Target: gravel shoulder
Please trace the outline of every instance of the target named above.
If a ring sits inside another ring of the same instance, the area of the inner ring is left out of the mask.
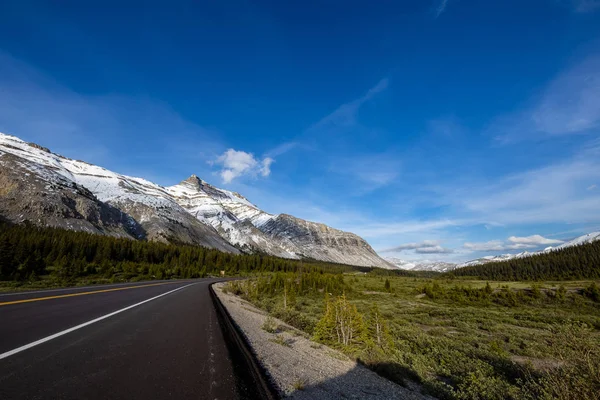
[[[419,400],[433,398],[400,386],[382,377],[351,360],[340,352],[309,340],[306,334],[277,319],[270,320],[277,328],[276,333],[270,333],[262,329],[268,314],[235,295],[223,292],[224,283],[212,285],[216,294],[246,338],[258,359],[267,372],[282,397],[297,399],[396,399]]]

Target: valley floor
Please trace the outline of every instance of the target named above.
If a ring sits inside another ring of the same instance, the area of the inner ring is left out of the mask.
[[[440,398],[455,399],[559,399],[600,399],[600,295],[597,284],[589,281],[532,283],[514,282],[491,282],[467,280],[448,280],[350,274],[333,278],[338,284],[326,286],[324,291],[306,275],[290,273],[265,276],[248,281],[229,283],[228,289],[326,344],[330,345],[401,385],[410,386],[412,381],[421,383],[425,392]],[[335,309],[338,316],[348,311],[356,334],[347,344],[339,343],[334,330],[328,331],[326,311]],[[375,340],[372,335],[374,315],[379,317],[383,341]]]

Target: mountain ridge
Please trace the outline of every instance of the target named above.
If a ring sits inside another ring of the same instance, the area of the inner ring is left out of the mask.
[[[310,258],[317,260],[362,266],[395,268],[380,257],[366,241],[353,233],[341,231],[316,222],[307,221],[285,214],[270,214],[260,209],[241,194],[216,187],[193,175],[176,185],[164,187],[142,178],[126,176],[86,162],[72,159],[53,153],[47,148],[34,143],[27,143],[17,137],[0,133],[0,216],[10,221],[18,223],[26,221],[36,224],[137,239],[194,244],[229,252],[263,253],[291,259]]]

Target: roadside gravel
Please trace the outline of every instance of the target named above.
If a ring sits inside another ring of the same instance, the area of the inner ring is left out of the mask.
[[[267,371],[282,397],[297,399],[395,399],[420,400],[433,398],[400,386],[380,376],[351,360],[340,352],[309,340],[304,333],[277,319],[273,319],[278,332],[270,333],[264,330],[263,326],[267,317],[266,313],[240,298],[222,291],[223,282],[213,286],[218,297],[247,339],[259,361]]]

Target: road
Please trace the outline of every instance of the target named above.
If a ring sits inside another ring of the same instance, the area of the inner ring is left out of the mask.
[[[245,367],[222,330],[208,287],[215,280],[205,279],[190,281],[148,282],[132,284],[8,294],[0,294],[0,399],[225,399],[251,398],[255,395],[252,385],[244,375]]]

